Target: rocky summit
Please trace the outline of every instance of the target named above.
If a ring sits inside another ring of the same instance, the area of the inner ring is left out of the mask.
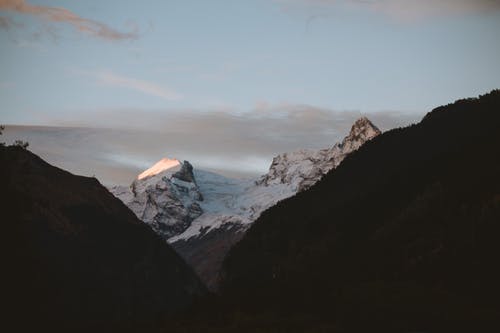
[[[194,179],[193,169],[189,162],[166,163],[161,163],[167,161],[173,161],[168,159],[162,159],[151,168],[143,172],[129,187],[117,186],[110,188],[111,192],[125,203],[141,220],[149,225],[161,236],[166,240],[183,232],[189,227],[192,221],[203,213],[200,203],[203,197]]]

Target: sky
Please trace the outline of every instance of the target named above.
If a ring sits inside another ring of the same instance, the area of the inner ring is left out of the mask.
[[[169,144],[163,155],[173,151],[196,159],[204,145],[217,144],[219,148],[205,158],[198,158],[199,165],[214,165],[209,158],[220,161],[216,169],[238,158],[233,151],[256,157],[246,168],[261,172],[277,150],[330,145],[347,133],[350,125],[341,120],[361,114],[381,120],[385,128],[404,125],[417,120],[433,108],[461,98],[476,96],[500,87],[500,0],[198,0],[158,1],[94,0],[79,1],[57,0],[0,0],[0,122],[5,124],[85,127],[102,129],[140,132],[158,140],[157,134],[168,135]],[[143,157],[126,151],[127,160],[146,161],[160,159],[148,152]],[[249,149],[249,137],[258,137],[252,142],[264,148]],[[188,147],[177,142],[190,141]],[[261,131],[263,125],[271,134]],[[315,133],[320,126],[323,132]]]

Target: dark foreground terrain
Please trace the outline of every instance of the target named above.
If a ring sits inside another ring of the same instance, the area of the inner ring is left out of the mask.
[[[497,331],[500,320],[500,106],[500,91],[494,91],[479,98],[463,100],[432,110],[419,124],[387,132],[377,137],[346,158],[342,164],[309,190],[282,202],[265,212],[226,257],[221,296],[196,307],[179,322],[178,331],[232,331],[285,332],[295,331],[318,332],[462,332]]]
[[[4,306],[1,330],[5,332],[96,331],[148,331],[170,314],[189,305],[194,299],[206,293],[206,289],[192,271],[172,249],[147,226],[137,219],[133,213],[93,178],[76,176],[48,164],[35,155],[19,147],[0,147],[1,207],[2,279],[2,302]]]

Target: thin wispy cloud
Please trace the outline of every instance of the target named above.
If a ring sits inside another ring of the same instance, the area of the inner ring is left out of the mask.
[[[386,15],[399,20],[412,21],[430,17],[456,15],[461,15],[471,13],[485,13],[500,10],[500,0],[404,0],[272,0],[288,8],[299,5],[305,5],[323,9],[327,8],[334,9],[342,7],[353,9],[366,9]]]
[[[136,31],[123,32],[116,30],[101,22],[82,17],[65,8],[34,5],[30,4],[23,0],[0,0],[0,11],[7,11],[34,16],[46,22],[63,24],[67,24],[74,28],[78,32],[105,40],[119,40],[136,39],[138,36]],[[0,28],[6,29],[12,26],[12,20],[0,17]]]
[[[179,100],[183,98],[182,95],[171,89],[162,85],[152,82],[138,79],[116,74],[110,71],[98,71],[96,72],[79,72],[84,74],[93,76],[97,81],[98,83],[110,86],[120,87],[137,91],[149,95],[158,97],[168,101]]]

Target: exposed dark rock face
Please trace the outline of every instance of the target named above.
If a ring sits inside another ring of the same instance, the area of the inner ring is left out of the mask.
[[[2,274],[5,282],[1,285],[8,290],[2,294],[4,304],[8,307],[7,316],[18,332],[33,329],[40,331],[52,330],[85,331],[97,330],[122,331],[147,331],[167,315],[188,305],[196,298],[206,293],[206,289],[193,272],[167,244],[95,179],[73,175],[50,165],[28,151],[14,147],[0,147],[0,174],[3,180],[0,199],[2,232],[0,241],[5,248],[2,252]]]
[[[226,223],[221,227],[206,233],[203,233],[196,237],[191,238],[187,240],[180,240],[170,244],[185,260],[196,272],[200,278],[210,290],[215,291],[217,290],[221,277],[219,276],[224,258],[233,245],[235,244],[243,237],[245,230],[241,224]]]
[[[173,174],[173,177],[175,177],[186,182],[189,182],[196,183],[195,178],[193,172],[193,167],[189,162],[185,160],[182,165],[180,170]],[[199,199],[202,200],[202,198]]]

